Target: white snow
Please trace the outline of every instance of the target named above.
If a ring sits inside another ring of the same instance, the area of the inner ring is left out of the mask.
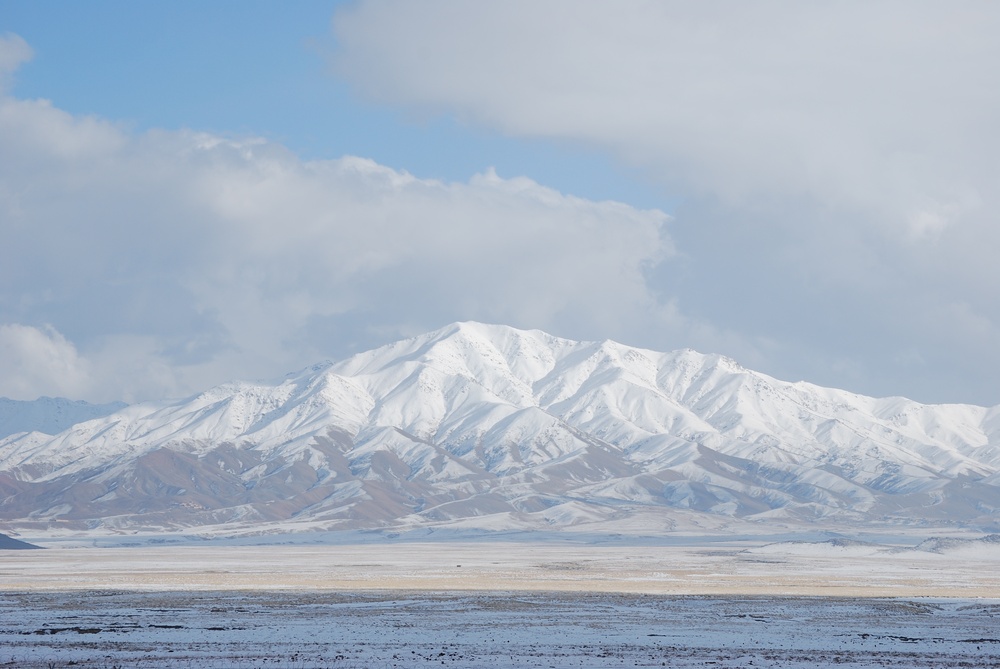
[[[81,530],[114,515],[116,528],[209,525],[217,515],[192,513],[191,509],[222,510],[231,505],[249,525],[331,518],[329,527],[380,527],[472,519],[483,527],[575,525],[637,517],[654,508],[659,526],[674,522],[681,510],[758,522],[956,526],[994,532],[1000,507],[1000,409],[957,405],[927,406],[901,398],[876,399],[804,383],[788,383],[746,369],[727,358],[684,350],[660,353],[611,342],[576,342],[507,326],[461,323],[335,362],[318,364],[274,382],[230,383],[182,400],[141,403],[73,426],[54,436],[33,432],[0,439],[0,470],[15,486],[0,515],[13,528],[38,511],[60,509],[59,517]],[[577,510],[569,514],[546,511],[556,506]],[[345,490],[357,490],[357,500],[344,499]],[[160,457],[165,450],[182,457]]]
[[[29,668],[58,666],[217,669],[224,667],[511,667],[778,667],[798,669],[821,667],[990,667],[1000,665],[1000,637],[995,619],[1000,607],[1000,553],[948,555],[955,541],[940,538],[909,548],[849,541],[753,543],[688,537],[692,544],[566,541],[565,535],[537,535],[535,542],[413,542],[378,539],[362,544],[149,546],[115,549],[58,547],[5,554],[0,611],[0,651],[6,665]],[[997,542],[988,537],[976,541],[984,547]]]

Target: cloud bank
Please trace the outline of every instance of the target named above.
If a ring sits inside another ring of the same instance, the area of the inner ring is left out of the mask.
[[[525,178],[504,179],[489,171],[461,184],[426,180],[355,157],[304,162],[277,144],[258,139],[164,130],[137,134],[101,118],[72,116],[44,100],[24,100],[5,94],[0,100],[0,395],[22,399],[58,394],[94,400],[135,399],[182,394],[235,378],[277,375],[326,357],[336,357],[458,320],[472,319],[627,339],[629,332],[685,325],[648,287],[647,272],[671,253],[666,214],[564,195]],[[21,40],[8,37],[0,46],[0,63],[10,71],[31,54]]]
[[[758,364],[771,373],[882,394],[904,393],[928,401],[1000,402],[995,380],[1000,370],[1000,227],[1000,40],[1000,6],[989,2],[881,2],[811,3],[516,1],[503,3],[369,1],[347,7],[334,18],[339,48],[333,68],[367,98],[419,114],[445,114],[513,136],[576,142],[604,150],[624,164],[641,168],[680,202],[670,229],[679,255],[649,278],[659,295],[696,320],[738,335],[733,349],[759,351]]]
[[[364,97],[416,116],[444,114],[507,136],[585,144],[645,173],[677,207],[666,214],[559,193],[528,178],[487,172],[455,184],[424,179],[358,158],[306,162],[272,141],[187,130],[132,131],[111,119],[70,115],[46,100],[18,99],[9,86],[33,50],[17,35],[0,36],[0,395],[28,399],[43,393],[106,401],[183,394],[223,380],[272,375],[465,318],[507,323],[580,339],[611,338],[660,350],[682,346],[721,352],[764,372],[878,395],[903,394],[925,401],[1000,402],[1000,224],[1000,40],[1000,9],[989,3],[790,3],[402,2],[384,0],[349,4],[334,17],[334,71]]]

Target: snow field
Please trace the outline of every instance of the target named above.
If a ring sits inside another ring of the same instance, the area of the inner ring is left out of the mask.
[[[155,592],[117,591],[54,591],[0,594],[0,663],[27,669],[71,666],[77,669],[120,667],[147,669],[164,666],[203,669],[274,667],[281,669],[420,667],[486,668],[513,667],[579,668],[630,667],[781,667],[797,669],[831,667],[1000,667],[999,600],[936,600],[849,598],[661,596],[612,593],[560,593],[514,592],[479,593],[287,591],[205,591]]]

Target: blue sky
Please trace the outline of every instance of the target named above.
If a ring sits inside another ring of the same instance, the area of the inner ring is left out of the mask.
[[[28,399],[44,394],[96,400],[133,400],[189,393],[230,379],[268,377],[463,320],[500,322],[577,339],[612,339],[657,350],[685,347],[725,354],[776,377],[933,402],[999,403],[1000,347],[1000,73],[1000,9],[988,3],[882,2],[805,3],[520,1],[475,4],[455,1],[76,3],[8,0],[0,12],[0,395]]]
[[[92,114],[122,122],[138,132],[152,128],[193,128],[226,135],[258,135],[280,143],[307,159],[358,155],[425,178],[463,180],[492,166],[503,176],[527,175],[554,188],[595,199],[615,199],[643,207],[669,207],[670,195],[634,169],[617,164],[611,157],[580,142],[528,141],[460,123],[446,113],[415,114],[363,101],[332,73],[329,57],[336,47],[330,24],[337,7],[350,3],[309,1],[285,3],[261,1],[204,3],[187,0],[165,3],[108,2],[15,2],[0,9],[4,29],[22,36],[35,51],[34,58],[19,71],[13,91],[21,97],[50,99],[59,107],[76,114]]]

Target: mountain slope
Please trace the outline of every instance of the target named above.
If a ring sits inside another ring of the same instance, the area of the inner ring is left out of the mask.
[[[3,534],[0,534],[0,550],[22,550],[39,549],[40,547],[18,540]]]
[[[57,434],[77,423],[108,415],[125,407],[125,403],[93,404],[61,398],[42,397],[33,401],[23,401],[0,398],[0,439],[17,433],[36,431],[51,435]]]
[[[463,323],[363,353],[342,362],[317,364],[274,383],[232,383],[180,401],[136,404],[52,436],[38,433],[14,435],[0,441],[0,517],[8,526],[41,530],[54,527],[119,529],[203,527],[402,528],[441,524],[459,527],[509,528],[638,526],[656,532],[685,524],[716,526],[737,522],[879,525],[949,525],[993,529],[1000,495],[1000,409],[962,405],[926,406],[900,398],[875,399],[801,383],[786,383],[746,369],[726,358],[687,350],[659,353],[610,342],[582,343],[503,326]]]

